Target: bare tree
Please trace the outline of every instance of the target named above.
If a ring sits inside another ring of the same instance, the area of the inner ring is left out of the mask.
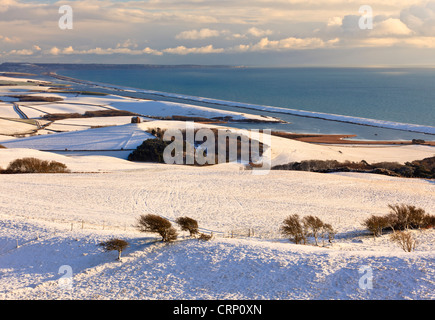
[[[324,244],[324,240],[327,235],[328,240],[329,244],[330,242],[331,244],[334,239],[337,232],[332,226],[331,224],[325,223],[322,226],[321,232],[323,240],[323,246]]]
[[[100,245],[101,246],[106,250],[104,251],[114,251],[114,250],[118,251],[118,256],[117,260],[121,260],[121,254],[124,249],[128,247],[129,243],[127,241],[116,238],[103,242],[101,242]]]
[[[413,235],[409,232],[401,231],[400,232],[396,232],[391,235],[391,240],[399,244],[404,251],[406,252],[410,252],[414,251],[417,243],[412,236]]]
[[[157,233],[162,237],[162,241],[167,242],[176,240],[178,235],[176,231],[172,226],[170,221],[160,216],[151,214],[141,215],[138,219],[136,227],[137,227],[139,231],[144,232],[150,232]]]
[[[390,215],[395,215],[397,221],[396,225],[396,229],[407,230],[410,228],[419,228],[425,224],[426,217],[427,215],[424,209],[411,205],[399,204],[401,205],[388,205],[391,210]]]
[[[390,228],[391,228],[394,233],[396,229],[398,224],[398,219],[397,215],[393,213],[389,213],[389,214],[385,216],[385,227]]]
[[[382,232],[385,227],[388,226],[388,221],[385,217],[372,215],[372,216],[366,219],[363,224],[374,236],[375,238],[378,236],[382,235]]]
[[[186,216],[187,217],[180,217],[176,219],[176,222],[180,227],[182,231],[189,231],[191,237],[199,233],[198,226],[198,222],[195,220]]]
[[[306,229],[311,231],[310,234],[315,238],[315,242],[317,246],[318,244],[318,236],[320,231],[324,224],[318,217],[313,216],[309,215],[310,216],[306,216],[302,219],[303,223],[303,224]]]
[[[302,225],[298,215],[297,214],[293,214],[284,220],[283,224],[281,227],[281,232],[284,236],[288,236],[295,244],[298,244],[302,242],[305,244],[306,240],[306,234],[307,232],[303,225]]]
[[[415,207],[416,206],[408,206],[409,216],[409,222],[411,227],[420,229],[424,224],[426,215],[426,213],[424,209]]]

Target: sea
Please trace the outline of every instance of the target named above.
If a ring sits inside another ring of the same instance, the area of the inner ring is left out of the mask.
[[[120,65],[110,68],[78,68],[71,70],[61,70],[56,73],[69,77],[119,86],[214,99],[250,104],[308,111],[319,113],[371,119],[390,122],[435,127],[435,68],[322,68],[312,67],[290,68],[277,68],[208,66],[184,66],[136,68]],[[329,133],[340,134],[357,134],[358,139],[390,139],[397,140],[415,138],[434,140],[435,136],[385,128],[377,128],[325,120],[300,117],[280,113],[248,110],[230,106],[208,105],[215,108],[276,116],[290,123],[286,125],[275,125],[274,129],[292,132]],[[260,126],[251,124],[247,127]]]

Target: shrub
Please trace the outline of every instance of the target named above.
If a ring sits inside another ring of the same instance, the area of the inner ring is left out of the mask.
[[[412,228],[416,228],[420,229],[424,224],[425,218],[427,214],[426,214],[425,210],[421,208],[417,208],[414,206],[410,206],[409,208],[408,206],[409,214],[409,221]]]
[[[157,138],[163,140],[163,136],[166,130],[162,130],[162,129],[158,127],[159,128],[154,128],[150,130],[147,130],[147,132],[151,133],[153,135]]]
[[[396,232],[391,235],[391,240],[399,244],[402,249],[406,252],[411,252],[416,249],[415,248],[417,243],[412,236],[410,232],[401,231],[397,232]]]
[[[11,162],[7,168],[3,173],[9,173],[13,174],[20,173],[69,173],[70,171],[65,164],[55,161],[47,161],[34,158],[24,158],[20,159],[17,159]]]
[[[302,243],[300,242],[306,243],[307,231],[302,224],[299,218],[299,215],[295,214],[293,214],[284,220],[283,224],[281,227],[281,233],[285,236],[291,237],[290,238],[290,240],[297,244]]]
[[[128,247],[129,243],[127,241],[116,238],[114,239],[112,239],[105,242],[101,242],[100,245],[100,246],[104,247],[105,251],[114,251],[114,250],[118,251],[118,256],[117,260],[121,260],[121,254],[124,249]]]
[[[191,237],[199,233],[198,226],[198,222],[195,220],[191,218],[187,217],[180,217],[176,219],[176,222],[180,227],[182,231],[189,231]]]
[[[435,216],[427,214],[424,218],[424,220],[422,226],[424,228],[434,228],[435,226]]]
[[[137,227],[139,231],[143,232],[147,232],[158,233],[162,238],[162,242],[168,242],[176,240],[178,235],[176,231],[172,226],[170,221],[160,216],[151,214],[141,215],[138,220],[136,227]]]
[[[382,232],[384,228],[388,226],[388,221],[385,217],[372,215],[372,216],[366,219],[363,224],[374,236],[375,237],[382,235]]]
[[[203,233],[201,233],[198,238],[199,240],[208,241],[213,237],[212,234],[208,235]]]
[[[294,162],[282,165],[278,165],[271,168],[274,170],[297,170],[319,172],[363,172],[411,178],[424,178],[431,179],[435,178],[435,156],[421,160],[417,160],[412,162],[408,162],[404,164],[400,164],[396,162],[381,162],[369,164],[365,161],[357,162],[349,162],[351,161],[340,162],[333,160],[306,160],[299,162]]]
[[[391,210],[391,214],[395,215],[397,220],[396,224],[395,229],[404,230],[411,228],[421,228],[424,224],[425,218],[427,214],[424,209],[415,207],[416,206],[402,204],[398,205],[388,205]]]
[[[398,230],[407,230],[410,228],[433,228],[435,225],[435,216],[427,214],[424,209],[415,206],[402,204],[397,204],[395,205],[387,205],[391,209],[390,213],[384,216],[372,216],[364,221],[363,225],[370,231],[372,232],[375,237],[382,235],[383,229],[390,229],[394,232]]]

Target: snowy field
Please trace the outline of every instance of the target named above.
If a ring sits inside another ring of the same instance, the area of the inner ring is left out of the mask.
[[[0,187],[1,234],[0,239],[0,299],[336,299],[434,299],[435,286],[434,279],[434,230],[412,231],[419,242],[415,252],[405,253],[385,235],[375,241],[360,224],[368,215],[388,213],[388,203],[406,202],[423,207],[429,212],[434,212],[433,183],[417,179],[400,179],[362,174],[328,175],[303,172],[272,172],[266,176],[256,177],[233,166],[222,166],[212,169],[179,167],[149,164],[138,170],[93,174],[3,175]],[[186,215],[198,220],[202,232],[214,232],[215,238],[208,242],[190,239],[184,231],[174,244],[162,244],[154,234],[140,233],[133,228],[138,215],[148,213],[160,214],[171,220]],[[283,219],[294,212],[303,215],[312,214],[333,225],[338,231],[335,242],[327,246],[296,245],[281,237],[278,230]],[[102,251],[98,243],[117,236],[128,241],[130,246],[123,254],[122,262],[116,261],[116,253]],[[360,268],[372,268],[373,289],[360,289]],[[73,284],[72,289],[63,288],[59,268],[64,265],[71,266]],[[250,228],[254,231],[250,238],[240,233]]]
[[[19,106],[20,110],[28,118],[38,119],[47,114],[68,113],[76,113],[83,114],[87,111],[114,110],[120,110],[129,111],[144,116],[159,117],[184,116],[188,117],[217,118],[229,117],[235,120],[251,120],[267,122],[277,122],[281,121],[275,118],[258,115],[213,109],[189,104],[147,100],[130,98],[114,95],[103,95],[81,94],[64,92],[50,93],[50,88],[56,85],[45,82],[45,86],[35,86],[28,82],[29,86],[4,85],[0,87],[0,117],[22,117],[23,115],[17,112],[12,104],[14,103]],[[15,96],[21,96],[19,95],[62,99],[56,102],[37,102],[19,101]],[[0,82],[13,82],[13,78],[0,76]],[[23,83],[32,79],[20,79]],[[32,92],[32,90],[37,90],[42,92]],[[8,133],[2,133],[0,130],[0,134],[10,134]]]
[[[20,113],[37,118],[44,112],[83,112],[90,110],[117,108],[152,116],[178,115],[208,117],[232,115],[236,119],[257,119],[261,117],[166,102],[138,100],[115,96],[92,96],[58,93],[31,93],[64,98],[62,103],[36,103],[20,102],[20,110],[14,109],[12,96],[42,86],[0,86],[0,117],[17,119],[0,119],[0,147],[0,167],[5,169],[12,160],[27,157],[63,162],[72,170],[71,174],[0,174],[0,299],[285,299],[435,299],[435,229],[411,230],[418,243],[414,252],[406,253],[385,234],[375,240],[361,224],[368,216],[388,214],[388,204],[406,203],[423,208],[430,214],[435,214],[434,180],[408,179],[357,173],[324,174],[294,171],[271,171],[259,176],[237,163],[200,167],[132,162],[125,160],[130,151],[152,136],[145,131],[151,129],[186,129],[185,123],[178,121],[151,121],[145,118],[141,124],[130,124],[131,117],[79,118],[57,120],[34,136],[19,138],[9,135],[30,132],[47,123],[18,119]],[[434,156],[434,147],[420,145],[390,146],[319,145],[271,136],[268,144],[272,165],[304,160],[394,161],[402,163]],[[201,232],[214,235],[210,241],[200,241],[179,230],[179,240],[169,244],[162,243],[155,234],[138,232],[134,226],[140,214],[158,214],[173,222],[177,217],[188,216],[198,221]],[[278,232],[282,223],[290,214],[313,215],[336,228],[337,234],[333,243],[295,245]],[[116,261],[117,253],[103,251],[98,243],[116,237],[126,240],[130,245],[123,253],[122,261]],[[195,123],[195,127],[234,130],[218,126]],[[371,288],[363,280],[367,271],[371,274]],[[48,134],[50,129],[69,132]],[[0,81],[13,81],[1,76]],[[265,142],[265,136],[260,135],[260,141]]]

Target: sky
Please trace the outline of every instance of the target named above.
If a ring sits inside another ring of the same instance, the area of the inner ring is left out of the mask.
[[[195,64],[216,65],[284,66],[435,66],[435,1],[405,0],[372,1],[358,0],[254,0],[90,0],[62,1],[46,0],[0,0],[0,62],[83,63]]]

